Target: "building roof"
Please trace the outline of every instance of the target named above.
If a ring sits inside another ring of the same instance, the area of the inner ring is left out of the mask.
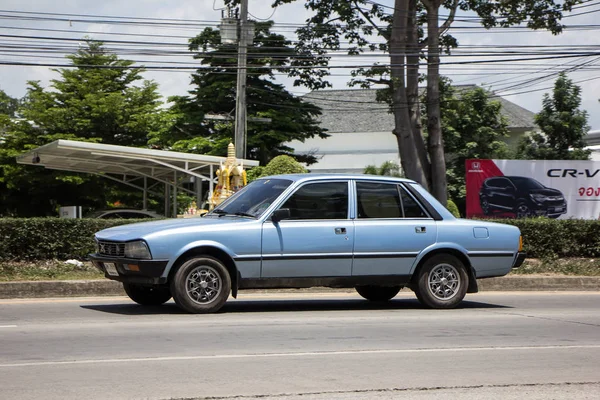
[[[328,133],[357,132],[387,132],[392,131],[394,124],[394,117],[389,111],[387,104],[375,101],[377,89],[344,89],[342,90],[328,90],[314,91],[302,96],[303,99],[322,108],[322,114],[319,119],[322,127],[328,129]],[[515,129],[532,130],[536,128],[534,120],[534,113],[521,107],[499,96],[494,98],[502,104],[502,113],[508,118],[508,129]],[[458,90],[468,90],[476,87],[476,85],[459,85]]]

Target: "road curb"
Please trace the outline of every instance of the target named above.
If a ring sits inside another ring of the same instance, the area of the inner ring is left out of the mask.
[[[4,299],[17,298],[76,297],[81,296],[114,296],[125,295],[121,283],[108,280],[73,280],[69,281],[28,281],[0,282],[0,298]],[[506,277],[483,279],[478,281],[480,291],[600,291],[600,277],[564,276],[533,276],[511,275]],[[245,292],[264,293],[291,293],[330,292],[334,291],[341,292],[353,292],[347,289],[310,288],[308,289],[261,290],[249,290]]]

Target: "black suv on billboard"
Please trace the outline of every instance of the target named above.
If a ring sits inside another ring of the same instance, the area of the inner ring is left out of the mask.
[[[485,215],[491,215],[498,212],[509,213],[514,213],[519,218],[538,216],[546,216],[552,218],[557,218],[561,215],[567,213],[567,205],[563,193],[556,189],[546,187],[534,179],[528,177],[512,176],[505,176],[503,177],[493,177],[485,180],[480,190],[479,196],[482,210]]]

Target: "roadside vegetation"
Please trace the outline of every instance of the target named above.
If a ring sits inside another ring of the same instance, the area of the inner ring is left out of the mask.
[[[132,220],[113,220],[38,218],[19,219],[13,218],[0,218],[0,281],[24,280],[85,279],[100,279],[104,276],[86,260],[87,255],[94,252],[93,232],[112,226],[133,222]],[[544,218],[515,220],[498,220],[501,222],[515,225],[520,228],[524,239],[524,248],[530,257],[514,274],[554,274],[588,276],[600,276],[600,221],[592,220],[553,220]],[[64,263],[68,260],[76,260],[84,263],[79,266]],[[283,156],[281,160],[286,166],[288,160]]]

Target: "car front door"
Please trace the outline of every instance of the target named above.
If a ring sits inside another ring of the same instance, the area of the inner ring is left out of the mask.
[[[349,217],[349,180],[343,180],[307,183],[301,186],[285,200],[279,209],[290,209],[290,217],[275,223],[268,218],[263,224],[262,241],[262,264],[261,277],[266,278],[321,277],[339,277],[350,276],[352,263],[352,250],[354,238],[354,226]]]
[[[435,243],[437,232],[437,225],[418,202],[402,185],[394,183],[356,181],[356,209],[354,258],[352,272],[353,276],[385,275],[408,276],[418,254],[427,247]]]

